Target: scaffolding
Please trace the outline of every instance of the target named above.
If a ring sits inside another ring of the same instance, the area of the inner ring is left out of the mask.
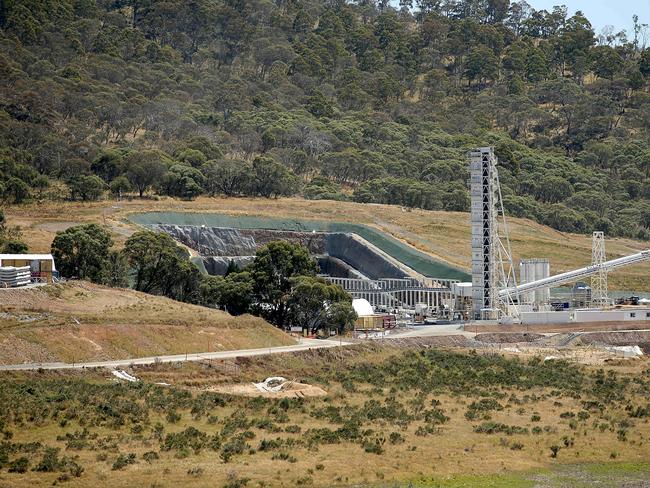
[[[598,271],[591,276],[591,303],[593,307],[601,307],[609,304],[608,291],[607,274],[608,270],[603,264],[606,260],[604,232],[600,231],[594,231],[592,238],[592,266],[598,266]]]
[[[472,280],[473,310],[475,318],[486,319],[498,319],[503,314],[509,315],[517,309],[513,306],[517,297],[508,293],[504,296],[499,295],[499,289],[506,289],[514,284],[516,293],[516,282],[500,188],[497,167],[497,160],[491,147],[482,147],[470,152],[470,173],[472,252]],[[503,241],[499,233],[499,214],[502,218]]]
[[[340,286],[355,298],[366,299],[374,308],[413,308],[418,304],[423,303],[432,308],[439,309],[446,307],[451,308],[454,298],[451,289],[452,284],[458,281],[442,279],[433,281],[434,287],[413,278],[396,279],[392,278],[385,278],[377,280],[358,278],[347,278],[328,276],[322,276],[327,281]]]

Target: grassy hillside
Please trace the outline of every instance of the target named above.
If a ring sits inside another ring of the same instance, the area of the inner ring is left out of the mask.
[[[608,488],[636,486],[650,474],[648,387],[648,360],[606,365],[606,371],[570,363],[430,349],[406,350],[384,345],[367,345],[343,349],[237,360],[233,366],[161,365],[137,368],[131,372],[143,380],[137,385],[114,384],[101,372],[74,373],[63,378],[60,373],[11,373],[0,378],[0,423],[9,439],[0,446],[6,453],[5,467],[0,466],[0,481],[4,484],[49,484],[65,474],[66,486],[173,486],[277,488],[291,486],[340,487],[524,487],[601,486]],[[210,391],[216,385],[250,381],[277,374],[319,386],[328,391],[327,397],[298,399],[243,398]],[[22,475],[8,472],[9,466],[23,456],[31,469]],[[47,448],[61,449],[45,460]],[[154,386],[153,382],[171,382],[171,387]]]
[[[0,363],[8,364],[24,362],[85,361],[262,347],[294,344],[294,340],[262,319],[247,315],[235,317],[220,311],[187,304],[130,290],[104,287],[84,282],[72,282],[64,284],[33,289],[0,290]]]
[[[108,203],[55,203],[8,207],[6,211],[9,224],[22,226],[25,238],[32,250],[47,252],[57,230],[61,230],[75,223],[94,222],[107,225],[119,244],[136,228],[125,219],[130,212],[165,210],[196,212],[220,212],[238,215],[258,215],[274,217],[330,220],[370,224],[389,233],[438,259],[468,270],[470,259],[470,238],[469,215],[465,213],[417,210],[406,211],[396,206],[327,201],[311,201],[293,198],[267,200],[247,198],[200,198],[192,202],[163,199],[159,201],[137,200]],[[589,236],[560,232],[526,219],[510,218],[509,223],[514,258],[548,257],[551,261],[551,273],[561,272],[587,265],[591,259],[591,242]],[[650,293],[650,262],[633,267],[623,268],[610,274],[609,283],[611,289],[644,291]],[[623,238],[607,238],[606,246],[609,259],[650,248],[646,242]]]

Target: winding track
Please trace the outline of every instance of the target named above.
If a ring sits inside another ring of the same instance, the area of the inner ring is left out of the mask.
[[[233,350],[216,352],[193,353],[174,355],[157,356],[115,360],[72,363],[55,362],[51,363],[30,363],[7,365],[0,365],[0,371],[39,370],[37,369],[54,370],[96,368],[110,368],[127,367],[131,365],[146,365],[160,363],[195,361],[202,361],[216,359],[227,359],[293,352],[297,352],[306,350],[328,348],[348,345],[352,343],[329,340],[304,339],[300,338],[296,345],[265,348]]]
[[[358,343],[343,340],[299,338],[296,345],[264,348],[234,350],[215,352],[192,353],[184,354],[121,359],[115,360],[74,363],[55,362],[51,363],[29,363],[6,365],[0,365],[0,372],[5,371],[54,370],[62,370],[96,368],[121,368],[133,365],[147,365],[159,363],[165,363],[199,361],[231,359],[242,357],[251,357],[328,348],[349,346]],[[465,331],[459,324],[442,324],[435,326],[420,326],[414,327],[388,335],[383,338],[374,338],[374,340],[384,340],[423,337],[444,336],[463,336],[469,338],[475,337],[477,333]],[[572,339],[580,335],[598,332],[610,332],[614,333],[629,332],[650,332],[650,329],[633,330],[635,329],[611,331],[606,329],[601,331],[573,332],[571,336]],[[541,332],[541,334],[549,336],[557,335],[557,332],[549,333]]]
[[[84,369],[89,368],[112,368],[127,367],[131,365],[147,365],[159,363],[163,363],[228,359],[266,355],[345,346],[354,344],[354,342],[334,340],[300,338],[296,345],[265,348],[245,349],[214,352],[209,352],[121,359],[117,360],[97,361],[74,363],[53,362],[49,363],[29,363],[5,365],[0,365],[0,371],[23,371],[44,369],[49,370]],[[476,334],[465,332],[456,324],[435,326],[419,327],[386,336],[385,339],[415,337],[462,335],[472,337]]]

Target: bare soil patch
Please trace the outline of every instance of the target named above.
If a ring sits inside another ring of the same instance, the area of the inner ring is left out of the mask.
[[[545,335],[534,333],[482,333],[476,335],[474,339],[481,342],[496,343],[524,343],[537,341],[546,337]]]
[[[320,387],[304,383],[290,381],[288,385],[279,391],[262,391],[256,387],[254,383],[243,383],[231,385],[223,385],[211,387],[203,391],[211,391],[228,394],[250,397],[279,398],[296,398],[319,397],[326,396],[327,392]]]

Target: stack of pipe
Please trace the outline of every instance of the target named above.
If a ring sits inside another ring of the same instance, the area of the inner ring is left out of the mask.
[[[5,287],[14,287],[25,286],[31,282],[31,271],[29,266],[18,267],[9,266],[5,267],[0,267],[0,286]]]

